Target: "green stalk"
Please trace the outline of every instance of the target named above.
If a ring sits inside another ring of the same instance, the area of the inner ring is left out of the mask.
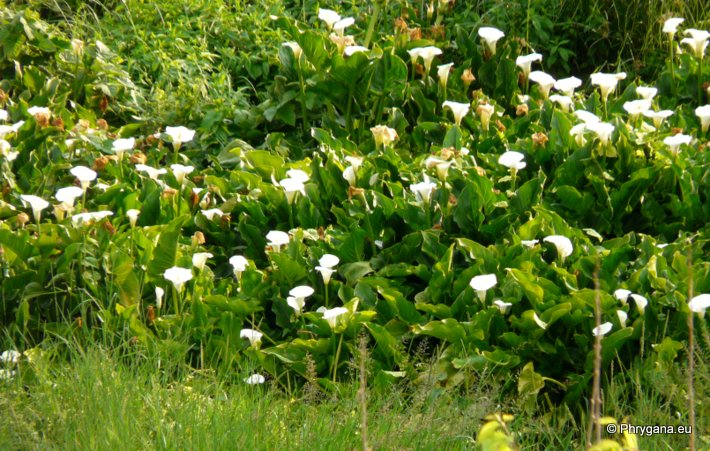
[[[341,351],[344,334],[345,333],[341,333],[340,336],[337,348],[334,362],[332,370],[332,382],[336,384],[337,378],[337,370],[339,358]]]
[[[375,26],[379,18],[381,7],[378,1],[375,1],[374,7],[372,15],[369,22],[367,31],[364,43],[364,47],[369,47],[370,41],[371,41]]]
[[[304,134],[307,135],[309,128],[308,122],[306,102],[305,91],[305,85],[302,71],[301,62],[299,56],[298,63],[298,71],[301,97],[300,100],[303,119],[303,126]]]
[[[703,101],[702,88],[702,55],[698,63],[698,104],[701,105]]]
[[[174,302],[174,307],[175,313],[178,317],[180,314],[180,294],[176,287],[173,284]]]
[[[346,125],[349,133],[352,134],[352,117],[351,119],[352,109],[353,97],[354,85],[351,85],[349,89],[347,106],[346,111]]]
[[[673,96],[675,91],[674,86],[675,81],[674,72],[674,41],[671,36],[669,43],[670,41],[670,61],[669,61],[671,77],[671,93]]]
[[[181,144],[182,143],[177,143],[173,143],[174,153],[174,164],[178,164],[179,158],[179,151]]]
[[[329,307],[329,288],[328,290],[329,284],[325,284],[325,306],[327,310]]]
[[[372,254],[373,258],[377,252],[375,243],[375,239],[374,230],[371,223],[370,219],[370,215],[368,211],[365,211],[364,217],[366,228],[367,233],[368,232],[369,239],[371,246]],[[365,199],[365,203],[367,207],[367,204]],[[364,197],[364,193],[362,196]]]

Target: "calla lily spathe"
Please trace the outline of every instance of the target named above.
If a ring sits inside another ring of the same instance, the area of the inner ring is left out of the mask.
[[[177,292],[180,292],[184,285],[193,278],[192,271],[189,269],[175,266],[166,270],[163,275],[164,278],[173,284]]]
[[[70,173],[76,177],[79,181],[83,190],[87,189],[91,181],[95,180],[97,177],[97,173],[93,170],[87,167],[83,166],[76,166],[70,170]]]
[[[660,128],[664,120],[673,115],[673,111],[669,110],[655,111],[647,110],[642,113],[645,117],[652,119],[656,128]]]
[[[556,81],[552,76],[542,71],[534,71],[529,74],[530,81],[537,83],[545,99],[549,98],[549,93],[551,89],[554,85]]]
[[[684,33],[688,37],[681,40],[681,44],[689,46],[697,58],[703,59],[705,51],[708,45],[708,39],[710,39],[710,32],[705,30],[691,29],[687,29]]]
[[[21,195],[20,197],[22,202],[26,205],[29,205],[33,212],[33,216],[38,224],[41,217],[41,211],[47,208],[50,204],[45,200],[40,197],[33,195]]]
[[[689,308],[692,312],[697,313],[703,316],[708,308],[710,308],[710,294],[701,294],[694,297],[690,300],[688,304]]]
[[[175,127],[167,126],[165,132],[171,139],[174,145],[178,147],[182,144],[193,140],[195,134],[195,130],[189,129],[183,126],[179,126]]]
[[[497,284],[497,278],[495,274],[486,274],[484,275],[479,275],[474,277],[470,280],[469,285],[476,291],[479,298],[483,302],[485,302],[486,292]]]
[[[601,94],[602,100],[606,102],[611,91],[613,91],[617,86],[619,81],[626,78],[626,73],[622,72],[617,74],[605,73],[595,73],[590,76],[592,85],[599,86]]]
[[[533,62],[538,62],[542,60],[543,56],[538,53],[532,53],[527,55],[521,56],[516,57],[516,66],[520,67],[526,77],[528,77],[531,71],[531,66]]]
[[[696,116],[700,119],[701,123],[701,131],[705,134],[710,126],[710,104],[707,105],[701,106],[696,108],[695,111]]]
[[[570,239],[564,236],[560,235],[552,235],[544,238],[543,241],[548,242],[554,245],[557,251],[559,258],[562,260],[571,255],[573,251],[573,245]]]
[[[450,101],[445,101],[442,105],[443,108],[449,108],[452,112],[454,116],[454,120],[457,126],[460,126],[463,117],[468,113],[470,108],[470,104],[466,103],[462,103]]]
[[[613,328],[613,324],[610,322],[605,322],[599,326],[595,327],[592,331],[593,336],[603,336],[610,332]]]
[[[208,252],[197,253],[193,254],[192,258],[192,262],[193,266],[199,271],[203,271],[205,266],[208,259],[214,257],[214,255]]]
[[[482,39],[493,56],[496,52],[497,42],[506,35],[500,30],[496,28],[492,27],[482,27],[478,30],[478,34]]]
[[[582,82],[579,78],[572,76],[574,77],[570,77],[558,80],[554,84],[554,88],[559,91],[566,95],[571,97],[576,89],[581,86]]]
[[[242,329],[240,332],[240,338],[244,338],[248,339],[252,347],[259,347],[261,343],[261,340],[264,334],[254,329]]]
[[[277,253],[282,245],[287,245],[290,240],[289,236],[286,232],[280,231],[271,231],[267,233],[266,238],[268,241],[268,245],[276,249]]]
[[[523,169],[526,167],[526,163],[523,161],[525,156],[522,153],[514,151],[505,151],[499,158],[498,163],[510,169],[515,171]]]
[[[319,271],[323,279],[323,281],[326,286],[329,284],[332,274],[336,272],[335,267],[340,261],[338,257],[332,254],[324,254],[319,260],[319,265],[314,268]]]
[[[674,154],[678,154],[681,144],[689,145],[692,140],[691,136],[680,133],[675,135],[667,137],[663,140],[664,144],[668,145],[670,150]]]

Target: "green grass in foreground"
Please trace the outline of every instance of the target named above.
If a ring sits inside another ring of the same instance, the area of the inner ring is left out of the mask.
[[[68,363],[33,362],[33,376],[0,382],[0,408],[4,421],[0,422],[0,449],[356,449],[362,447],[360,420],[361,413],[356,384],[345,386],[339,396],[326,395],[318,389],[305,389],[298,399],[290,399],[268,383],[252,387],[241,382],[243,375],[231,379],[211,372],[192,370],[179,363],[140,354],[119,355],[118,351],[107,351],[97,346],[86,353],[74,352]],[[395,389],[382,396],[368,394],[368,445],[374,449],[476,449],[475,438],[486,414],[501,410],[516,414],[511,428],[521,449],[578,449],[583,447],[587,419],[575,420],[562,408],[542,417],[530,416],[511,406],[499,406],[498,387],[477,380],[465,397],[441,390],[432,383],[425,383],[413,392]],[[636,387],[633,393],[626,393],[612,383],[608,386],[605,413],[631,414],[629,422],[635,424],[685,424],[673,416],[672,398],[665,399],[642,387]],[[652,437],[638,437],[640,449],[685,449],[688,436],[657,435]],[[700,430],[700,446],[706,446],[704,433]],[[701,417],[698,427],[708,427]],[[701,365],[703,375],[708,370]]]

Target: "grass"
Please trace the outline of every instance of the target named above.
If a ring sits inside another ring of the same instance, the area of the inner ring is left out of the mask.
[[[357,383],[343,384],[340,394],[327,394],[315,386],[307,386],[289,396],[270,382],[252,387],[241,382],[247,375],[195,369],[145,349],[111,349],[95,344],[84,352],[77,347],[62,358],[52,360],[48,349],[21,363],[21,376],[0,383],[0,411],[4,412],[4,421],[0,423],[0,449],[354,449],[362,447],[361,432],[362,410]],[[546,414],[528,413],[516,406],[515,401],[501,395],[503,381],[471,373],[467,391],[443,390],[431,379],[415,387],[393,386],[385,390],[368,389],[366,407],[368,444],[373,449],[476,449],[475,438],[485,416],[498,410],[516,415],[511,428],[521,449],[579,449],[583,445],[587,419],[577,417],[562,405]],[[603,414],[634,425],[685,424],[682,381],[683,373],[678,367],[642,369],[637,367],[621,368],[616,364],[605,376]],[[699,450],[708,445],[708,364],[700,362],[697,382]],[[638,436],[640,449],[683,449],[688,445],[686,435]],[[355,373],[362,362],[351,363]],[[655,382],[645,385],[638,382],[643,379]]]
[[[0,410],[6,413],[0,428],[0,449],[353,449],[360,445],[359,413],[355,386],[345,388],[346,392],[336,398],[308,395],[309,399],[290,399],[266,384],[258,386],[226,382],[229,378],[209,372],[189,370],[174,362],[167,364],[151,357],[137,364],[137,356],[119,357],[116,352],[94,347],[85,354],[73,354],[71,363],[51,364],[31,383],[23,385],[16,381],[0,386]],[[444,394],[434,399],[408,398],[394,391],[386,397],[369,397],[370,426],[369,433],[370,442],[374,448],[420,449],[433,448],[443,445],[451,449],[462,449],[471,446],[481,418],[493,405],[480,399],[467,403]]]

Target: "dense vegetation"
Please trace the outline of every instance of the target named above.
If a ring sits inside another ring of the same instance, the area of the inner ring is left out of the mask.
[[[695,424],[694,447],[708,446],[710,336],[705,312],[710,294],[710,159],[708,155],[710,72],[706,50],[710,17],[702,2],[651,2],[554,2],[375,2],[371,4],[189,1],[135,2],[18,2],[0,9],[0,143],[2,174],[0,205],[0,321],[3,325],[2,387],[16,422],[34,421],[7,446],[48,446],[34,432],[43,411],[54,416],[62,402],[28,402],[21,389],[40,399],[73,366],[84,371],[84,386],[124,370],[138,385],[172,384],[187,389],[194,377],[203,382],[196,399],[231,398],[269,381],[267,411],[291,411],[289,399],[305,403],[293,418],[320,423],[308,409],[327,396],[350,400],[363,417],[349,420],[367,448],[367,389],[385,399],[374,410],[391,412],[394,425],[408,409],[427,413],[439,435],[457,435],[435,416],[445,408],[475,411],[475,422],[502,410],[516,416],[491,415],[477,437],[485,450],[536,442],[526,435],[526,421],[574,429],[570,436],[546,436],[552,447],[621,446],[598,438],[587,425],[627,419],[636,424]],[[638,437],[608,436],[627,447],[688,446],[688,436]],[[377,446],[416,446],[437,436],[418,435],[414,422],[405,444],[387,442],[382,428],[372,438]],[[182,436],[158,427],[145,432],[166,447]],[[217,409],[212,413],[226,422],[244,422]],[[473,446],[474,439],[451,442],[453,446]],[[161,370],[156,378],[145,375],[148,368]],[[133,407],[148,419],[157,413]],[[192,420],[179,413],[174,425]],[[154,402],[173,392],[156,392]],[[221,446],[218,440],[193,446]],[[472,394],[487,401],[470,404]]]

